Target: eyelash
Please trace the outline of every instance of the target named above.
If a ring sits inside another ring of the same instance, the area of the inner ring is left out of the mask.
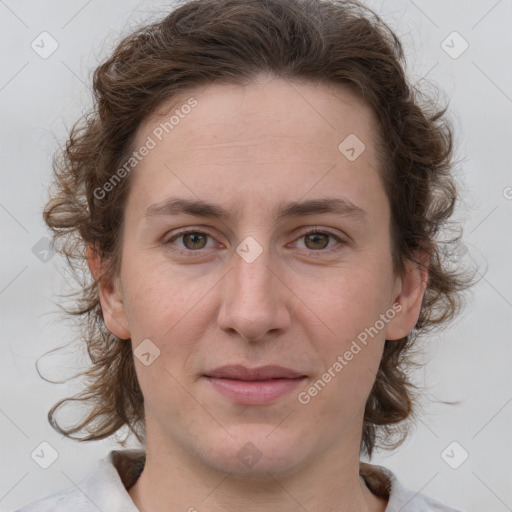
[[[198,234],[205,235],[213,239],[213,236],[206,232],[195,229],[186,229],[174,234],[173,236],[164,242],[164,245],[172,245],[173,242],[183,236],[189,234]],[[346,242],[340,237],[329,231],[313,228],[300,234],[296,241],[306,236],[316,234],[325,234],[335,239],[338,244],[345,244]],[[199,253],[206,249],[198,249],[196,250],[176,248],[178,249],[171,249],[182,254]],[[338,250],[334,247],[316,250],[310,249],[305,250],[312,253],[326,253]]]

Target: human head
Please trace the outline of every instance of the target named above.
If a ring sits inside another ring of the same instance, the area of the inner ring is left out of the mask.
[[[114,180],[135,150],[135,138],[140,127],[161,105],[213,83],[247,86],[264,72],[285,79],[342,86],[351,91],[370,108],[377,122],[376,146],[380,151],[380,175],[390,208],[390,232],[393,268],[397,276],[402,275],[410,262],[423,266],[428,259],[429,279],[414,334],[386,342],[376,380],[366,405],[361,448],[370,455],[380,433],[386,435],[412,413],[412,386],[407,377],[409,351],[416,336],[453,317],[462,282],[445,268],[435,238],[452,213],[456,195],[451,175],[451,132],[443,120],[443,113],[420,104],[415,90],[406,80],[402,66],[403,52],[397,37],[375,15],[355,2],[217,0],[188,2],[161,21],[129,35],[94,73],[95,106],[85,125],[74,129],[60,160],[56,160],[56,191],[45,212],[46,223],[67,241],[61,250],[78,264],[85,262],[86,249],[93,247],[105,263],[103,279],[112,279],[120,271],[122,242],[123,212],[135,172]],[[68,434],[76,433],[86,425],[96,425],[83,440],[102,439],[126,424],[142,439],[144,411],[130,344],[104,330],[97,281],[85,288],[77,312],[83,320],[84,336],[94,360],[88,374],[93,377],[83,399],[92,405],[90,415]]]

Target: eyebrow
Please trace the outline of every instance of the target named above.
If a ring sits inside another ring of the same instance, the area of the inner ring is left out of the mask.
[[[274,214],[274,220],[277,222],[285,218],[292,217],[298,217],[317,214],[333,213],[343,216],[352,216],[362,218],[366,217],[366,212],[362,209],[345,198],[335,197],[328,197],[326,198],[303,201],[296,201],[280,204]],[[218,219],[223,221],[238,217],[236,212],[233,216],[226,210],[220,206],[199,200],[192,200],[181,198],[171,198],[149,206],[145,213],[146,218],[184,214],[200,217]]]

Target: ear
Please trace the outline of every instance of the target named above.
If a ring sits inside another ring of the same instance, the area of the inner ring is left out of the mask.
[[[416,253],[416,261],[408,261],[406,265],[405,275],[397,278],[394,291],[394,302],[393,309],[397,312],[387,325],[386,334],[385,338],[388,340],[395,340],[400,339],[408,335],[415,326],[418,320],[425,291],[427,286],[428,278],[428,267],[430,258],[426,251],[422,250]]]
[[[113,283],[113,279],[101,277],[103,267],[103,263],[99,251],[90,244],[87,249],[87,257],[89,268],[94,278],[98,283],[100,300],[104,321],[107,328],[114,335],[121,339],[128,339],[131,337],[124,309],[122,293],[118,290],[117,280]]]

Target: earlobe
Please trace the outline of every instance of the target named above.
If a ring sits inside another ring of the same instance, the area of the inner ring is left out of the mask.
[[[419,317],[424,296],[428,281],[428,264],[429,260],[428,255],[424,250],[418,256],[417,261],[407,261],[406,270],[404,275],[397,279],[398,289],[394,303],[400,305],[400,309],[392,320],[388,323],[386,331],[386,339],[391,340],[395,340],[400,339],[408,335],[416,325]],[[398,307],[394,305],[394,309],[398,311]]]
[[[111,333],[121,339],[129,339],[131,336],[126,318],[122,295],[113,280],[102,275],[103,264],[99,251],[94,247],[89,245],[87,251],[87,257],[89,268],[94,278],[98,285],[99,296],[104,320],[106,327]]]

